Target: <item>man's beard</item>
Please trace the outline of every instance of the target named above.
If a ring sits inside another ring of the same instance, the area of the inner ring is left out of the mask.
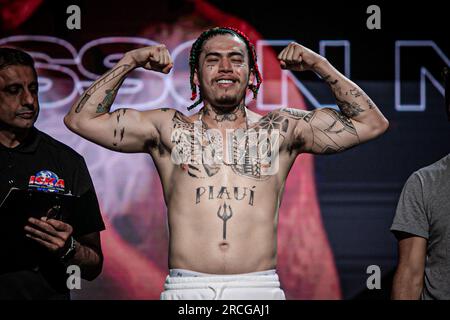
[[[227,107],[233,107],[240,103],[238,102],[240,101],[237,96],[229,95],[222,95],[224,96],[220,96],[217,100],[216,98],[216,103],[218,106]]]
[[[211,92],[210,91],[208,95],[204,95],[204,91],[200,88],[199,93],[200,91],[200,96],[202,100],[206,99],[209,103],[215,107],[228,109],[229,108],[233,108],[239,105],[244,98],[245,100],[246,91],[235,93],[224,92],[218,93]]]
[[[246,91],[245,90],[242,92],[234,93],[224,92],[214,98],[210,103],[214,106],[221,108],[233,108],[241,104],[242,100],[245,99],[245,95]]]

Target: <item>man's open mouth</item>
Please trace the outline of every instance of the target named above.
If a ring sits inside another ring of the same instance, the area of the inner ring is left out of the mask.
[[[216,85],[217,83],[219,87],[228,87],[234,85],[237,81],[236,79],[224,78],[220,78],[216,80],[215,79]]]
[[[235,81],[227,79],[222,79],[215,81],[220,84],[232,83],[236,82]]]

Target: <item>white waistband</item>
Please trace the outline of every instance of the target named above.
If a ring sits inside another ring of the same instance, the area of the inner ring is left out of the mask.
[[[272,275],[270,276],[276,275],[276,270],[274,269],[267,270],[255,272],[240,274],[231,274],[223,275],[213,274],[203,273],[185,269],[170,269],[169,272],[169,276],[172,277],[227,277],[248,276],[249,276]]]
[[[279,278],[275,270],[270,270],[258,272],[242,274],[218,275],[214,275],[198,273],[200,276],[196,275],[192,276],[190,274],[195,272],[187,270],[183,270],[187,272],[182,273],[176,269],[170,269],[174,271],[175,276],[168,275],[164,284],[165,290],[196,289],[209,288],[212,286],[224,286],[238,288],[279,288],[280,286]],[[188,275],[189,276],[182,275],[180,276],[177,272]]]

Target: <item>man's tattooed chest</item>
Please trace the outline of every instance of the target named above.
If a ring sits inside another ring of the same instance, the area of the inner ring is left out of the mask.
[[[278,170],[278,155],[280,139],[279,129],[256,128],[228,130],[223,133],[216,129],[209,129],[200,121],[188,123],[179,115],[175,114],[171,136],[172,150],[170,159],[192,178],[201,179],[213,177],[226,167],[230,168],[235,175],[258,180],[266,180]]]

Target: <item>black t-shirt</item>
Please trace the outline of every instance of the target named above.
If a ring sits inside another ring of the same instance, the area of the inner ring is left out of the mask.
[[[15,148],[7,148],[0,144],[0,202],[4,199],[11,188],[27,189],[76,195],[80,197],[73,214],[65,221],[73,227],[73,235],[75,239],[83,235],[104,230],[105,228],[101,215],[94,187],[85,162],[82,156],[69,147],[33,127],[25,141]],[[2,239],[0,278],[0,299],[54,299],[69,298],[69,293],[66,284],[67,277],[66,268],[57,258],[53,256],[44,248],[25,238],[23,234],[14,235],[11,239]],[[0,233],[8,228],[0,222]]]

